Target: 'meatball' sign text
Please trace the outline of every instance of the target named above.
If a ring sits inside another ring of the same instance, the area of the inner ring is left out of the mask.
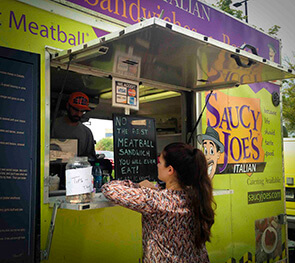
[[[152,181],[157,178],[157,158],[156,137],[155,120],[151,118],[121,115],[115,115],[113,116],[115,163],[115,171],[117,179],[129,179],[136,183],[146,179]]]

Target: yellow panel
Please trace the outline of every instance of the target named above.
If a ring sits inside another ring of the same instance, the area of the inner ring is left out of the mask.
[[[295,202],[291,202],[287,201],[286,204],[286,208],[289,209],[294,209],[295,211]]]
[[[118,206],[114,207],[83,211],[75,211],[59,209],[57,214],[55,230],[50,255],[49,262],[56,263],[78,263],[85,262],[89,263],[94,262],[112,263],[117,262],[123,263],[138,262],[142,255],[141,222],[141,215],[133,211]]]
[[[288,215],[292,215],[295,216],[295,209],[291,209],[287,208],[286,211],[287,216]],[[287,201],[287,203],[288,203],[288,202]]]
[[[215,199],[217,206],[215,218],[215,221],[212,227],[212,233],[211,242],[206,244],[208,250],[209,256],[211,262],[224,262],[231,257],[232,253],[232,231],[230,207],[230,203],[231,195],[223,195],[219,196],[215,196]]]

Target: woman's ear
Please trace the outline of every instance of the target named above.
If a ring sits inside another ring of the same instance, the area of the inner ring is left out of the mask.
[[[169,165],[168,170],[169,174],[174,174],[175,170],[173,167],[174,166]]]

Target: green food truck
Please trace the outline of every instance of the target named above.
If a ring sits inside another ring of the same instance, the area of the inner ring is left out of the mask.
[[[145,180],[157,178],[156,157],[167,143],[179,141],[188,142],[197,147],[202,147],[202,139],[209,129],[215,133],[220,149],[216,153],[204,148],[208,153],[208,174],[212,180],[217,208],[211,243],[206,244],[211,262],[287,262],[287,228],[283,163],[283,148],[280,94],[280,79],[295,78],[295,71],[280,65],[280,41],[198,0],[180,1],[156,0],[1,0],[0,5],[0,150],[1,154],[0,169],[0,262],[7,262],[132,262],[142,262],[141,214],[109,203],[101,193],[95,193],[91,203],[66,203],[65,166],[68,159],[76,154],[77,144],[75,140],[57,141],[51,134],[51,125],[57,116],[63,116],[70,93],[80,91],[88,95],[91,110],[82,117],[86,124],[90,118],[112,121],[115,146],[115,179]],[[132,135],[143,143],[123,146],[121,139]],[[153,148],[148,159],[146,153]]]
[[[294,203],[295,199],[295,188],[294,184],[295,176],[295,165],[294,161],[295,155],[295,139],[293,138],[284,138],[284,161],[285,175],[286,197],[286,212],[288,221],[288,225],[291,230],[292,228],[293,236],[293,241],[295,237],[294,235],[295,233],[295,207]]]

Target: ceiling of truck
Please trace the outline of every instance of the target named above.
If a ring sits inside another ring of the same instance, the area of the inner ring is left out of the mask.
[[[100,101],[105,100],[112,100],[112,82],[111,78],[107,77],[99,77],[91,75],[83,74],[78,73],[73,71],[67,71],[63,69],[59,68],[51,67],[50,81],[51,87],[51,92],[52,106],[55,106],[54,102],[58,97],[63,88],[62,97],[62,103],[65,104],[69,97],[72,92],[78,91],[82,91],[89,96],[90,104],[90,108],[95,108]],[[164,99],[176,97],[180,96],[179,92],[172,91],[168,91],[165,89],[160,89],[158,88],[140,85],[139,90],[140,104],[142,104]]]
[[[88,87],[99,87],[99,95],[110,90],[112,77],[118,77],[138,81],[145,86],[173,90],[190,90],[201,91],[211,89],[224,88],[253,83],[290,78],[295,78],[293,71],[259,56],[255,54],[255,48],[251,48],[246,51],[223,43],[156,18],[152,18],[126,28],[119,32],[112,33],[79,46],[54,54],[51,64],[54,67],[66,68],[71,59],[69,70],[85,75],[78,80],[83,85],[87,84]],[[75,82],[74,73],[71,73],[71,81]],[[100,80],[92,76],[100,76]]]

